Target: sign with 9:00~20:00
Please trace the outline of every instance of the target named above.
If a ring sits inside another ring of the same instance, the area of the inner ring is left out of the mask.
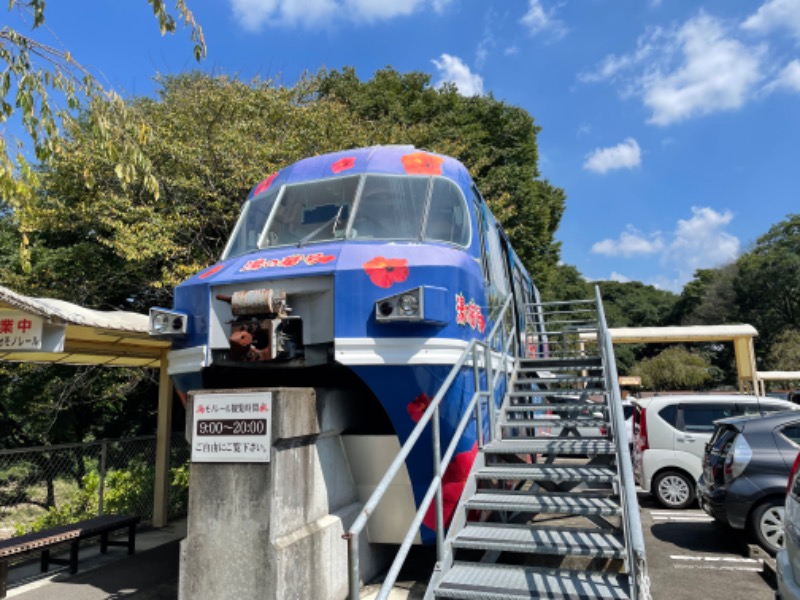
[[[242,463],[270,462],[272,396],[271,392],[222,392],[220,393],[198,393],[193,396],[193,416],[192,462]]]

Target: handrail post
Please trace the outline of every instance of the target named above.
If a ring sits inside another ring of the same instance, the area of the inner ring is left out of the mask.
[[[441,481],[442,477],[441,456],[439,407],[437,404],[432,418],[434,463],[434,475],[439,478],[439,484],[437,488],[435,501],[436,505],[436,532],[437,554],[437,562],[441,563],[444,559],[444,527],[442,486]]]
[[[348,547],[348,557],[349,587],[348,600],[359,600],[360,592],[359,540],[359,534],[351,534],[345,534]]]
[[[483,421],[482,399],[479,394],[476,405],[476,433],[478,446],[478,450],[482,450],[484,446]],[[480,375],[478,361],[479,357],[477,345],[474,345],[472,350],[474,389],[474,393],[478,394],[480,393]]]
[[[492,352],[491,345],[486,345],[484,349],[485,353],[487,388],[487,393],[489,418],[490,438],[493,441],[496,437],[496,408],[494,398],[494,373],[492,363]]]

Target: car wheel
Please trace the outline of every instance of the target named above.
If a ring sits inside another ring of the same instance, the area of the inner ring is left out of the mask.
[[[783,546],[784,528],[784,501],[780,499],[772,499],[762,503],[753,510],[748,525],[752,535],[757,544],[770,554],[774,556]]]
[[[683,473],[676,471],[668,471],[658,475],[654,481],[654,494],[658,502],[667,508],[676,509],[682,509],[686,508],[692,504],[695,498],[695,483],[691,477]]]

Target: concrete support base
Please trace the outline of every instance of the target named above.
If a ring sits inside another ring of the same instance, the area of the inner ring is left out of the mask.
[[[331,390],[272,388],[273,400],[271,462],[264,464],[241,464],[192,463],[190,472],[189,509],[186,540],[182,541],[179,592],[179,600],[321,600],[346,598],[347,592],[347,544],[341,537],[359,513],[361,507],[340,436],[348,422],[351,407],[343,393]],[[362,580],[369,580],[388,564],[379,546],[371,546],[362,535]],[[186,410],[192,415],[194,397],[190,394]],[[191,442],[191,419],[187,419],[187,436]]]

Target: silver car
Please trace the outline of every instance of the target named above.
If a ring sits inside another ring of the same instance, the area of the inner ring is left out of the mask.
[[[786,600],[800,600],[800,452],[793,464],[787,488],[784,517],[784,548],[776,554],[776,565],[778,588],[775,599]]]

